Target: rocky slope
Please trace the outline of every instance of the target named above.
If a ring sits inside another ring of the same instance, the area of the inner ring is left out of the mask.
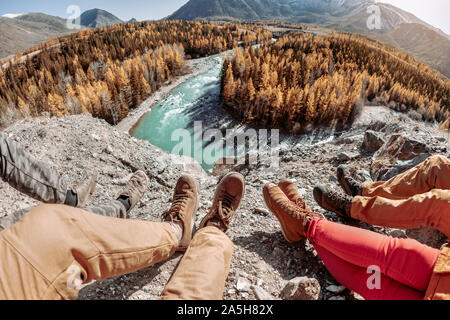
[[[359,299],[357,295],[339,286],[324,267],[312,246],[306,241],[289,245],[282,236],[278,222],[265,206],[261,193],[264,181],[278,181],[284,178],[291,178],[296,183],[308,204],[329,219],[399,237],[413,237],[438,248],[446,239],[444,235],[430,229],[405,231],[376,227],[353,221],[343,221],[335,215],[318,208],[312,197],[312,188],[317,183],[329,183],[336,186],[335,170],[338,165],[344,163],[359,169],[357,175],[366,179],[371,173],[376,174],[372,168],[373,158],[383,160],[387,153],[382,150],[391,149],[386,143],[394,135],[407,136],[410,143],[417,142],[413,152],[402,145],[403,156],[412,160],[424,154],[440,153],[448,155],[448,143],[441,133],[383,108],[372,107],[365,110],[352,129],[325,143],[314,145],[300,144],[291,148],[280,146],[280,168],[274,172],[269,172],[263,163],[240,166],[234,169],[245,175],[247,187],[242,207],[236,215],[228,233],[235,245],[231,269],[224,294],[224,299],[290,299],[295,298],[342,299]],[[132,218],[158,221],[162,210],[169,208],[173,188],[178,177],[185,171],[191,172],[200,182],[201,190],[200,207],[197,218],[197,224],[208,211],[219,176],[209,176],[198,166],[185,166],[177,163],[188,163],[187,159],[167,155],[147,142],[137,140],[99,120],[87,115],[59,118],[38,118],[21,121],[4,130],[29,152],[73,180],[78,179],[83,169],[100,169],[98,187],[91,202],[102,202],[116,197],[132,172],[138,169],[144,170],[150,178],[150,184],[144,197],[132,212]],[[168,261],[135,273],[91,284],[81,290],[80,299],[156,299],[163,289],[181,256],[177,254]],[[0,216],[31,207],[37,204],[0,181]],[[223,173],[230,168],[219,168]],[[393,152],[392,159],[400,154]],[[374,156],[373,151],[380,149]]]

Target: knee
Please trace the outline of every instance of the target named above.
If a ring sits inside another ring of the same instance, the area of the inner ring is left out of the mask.
[[[427,166],[432,167],[439,167],[443,164],[449,164],[450,162],[450,161],[447,157],[440,155],[434,155],[430,157],[429,157],[425,162]]]
[[[54,225],[57,220],[64,219],[69,213],[65,210],[66,206],[61,205],[47,204],[42,204],[33,209],[24,216],[23,222],[28,225],[32,226],[35,228],[41,228],[51,233],[51,228],[48,226]]]

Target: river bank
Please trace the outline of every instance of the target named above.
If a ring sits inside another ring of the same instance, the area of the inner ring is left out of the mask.
[[[171,91],[191,78],[207,71],[213,67],[216,63],[213,58],[217,55],[207,57],[189,60],[186,61],[187,66],[193,71],[188,74],[180,76],[164,84],[159,90],[155,92],[138,107],[130,112],[126,117],[115,126],[117,130],[121,131],[130,132],[135,125],[139,122],[140,118],[146,114],[153,106],[168,95]],[[225,52],[220,54],[225,54]]]

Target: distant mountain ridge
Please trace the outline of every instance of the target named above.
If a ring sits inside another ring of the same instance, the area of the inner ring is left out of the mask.
[[[82,13],[80,17],[80,24],[85,27],[94,28],[108,26],[116,24],[120,24],[124,22],[120,19],[114,15],[104,10],[96,8],[97,9],[88,10]]]
[[[68,30],[66,26],[66,20],[62,19],[62,18],[40,13],[27,13],[14,17],[16,18],[0,17],[0,59],[21,51],[36,45],[46,40],[66,33],[73,32],[72,30]]]
[[[389,4],[381,3],[371,0],[191,0],[167,18],[174,20],[224,20],[228,21],[239,20],[280,20],[289,22],[313,24],[329,28],[356,33],[385,42],[387,44],[403,50],[436,69],[450,78],[450,59],[447,48],[450,47],[450,36],[439,29],[423,21],[414,15],[406,11]],[[380,25],[378,29],[370,30],[367,25],[371,9],[375,5],[380,9]],[[420,32],[414,35],[414,31]]]
[[[0,59],[14,54],[36,45],[48,39],[69,33],[79,31],[76,29],[67,29],[67,20],[60,17],[39,13],[24,13],[22,14],[6,14],[0,17]],[[125,23],[121,19],[106,11],[99,9],[92,9],[82,13],[80,17],[80,25],[84,28],[93,28],[107,26],[121,23]],[[135,22],[134,19],[129,22]]]

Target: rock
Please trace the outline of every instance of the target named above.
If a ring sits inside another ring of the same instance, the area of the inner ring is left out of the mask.
[[[357,293],[353,291],[352,291],[350,295],[351,300],[365,300],[362,296]]]
[[[316,300],[319,298],[320,290],[320,285],[317,279],[313,278],[303,277],[298,277],[289,281],[282,291],[281,294],[282,298],[286,300]]]
[[[108,154],[112,154],[113,151],[110,145],[107,145],[104,150],[104,152]]]
[[[376,131],[380,131],[384,128],[385,128],[387,124],[383,121],[378,120],[371,123],[368,128],[371,130]]]
[[[440,136],[436,136],[433,138],[440,142],[446,143],[447,141],[445,137]]]
[[[373,153],[380,149],[384,144],[385,142],[384,140],[379,133],[376,132],[371,130],[367,130],[365,133],[363,143],[361,147],[362,151],[370,153]]]
[[[249,295],[247,292],[240,292],[241,297],[244,299],[248,299]]]
[[[327,287],[326,286],[326,290],[331,292],[334,293],[339,293],[343,292],[346,288],[343,286],[331,285]]]
[[[230,289],[226,292],[231,295],[236,293],[235,289]]]
[[[96,141],[100,141],[100,137],[98,135],[94,134],[92,134],[91,137]]]
[[[422,162],[430,156],[432,152],[431,148],[424,142],[418,141],[400,134],[394,134],[375,154],[371,166],[371,176],[374,181],[385,181],[396,175],[405,171]]]
[[[261,215],[266,216],[270,215],[269,211],[266,210],[262,208],[256,208],[256,206],[253,210],[253,212]]]
[[[242,277],[239,277],[236,284],[236,289],[241,292],[247,292],[249,291],[251,287],[251,283],[246,279]]]
[[[357,170],[353,175],[356,180],[362,182],[362,183],[369,182],[373,182],[372,178],[371,178],[370,174],[367,170],[363,170],[363,169],[361,170]]]
[[[252,286],[253,291],[255,295],[258,300],[275,300],[275,298],[269,293],[262,288],[258,286]]]
[[[356,153],[344,152],[342,152],[337,154],[336,159],[339,161],[349,161],[358,157],[360,155]]]

